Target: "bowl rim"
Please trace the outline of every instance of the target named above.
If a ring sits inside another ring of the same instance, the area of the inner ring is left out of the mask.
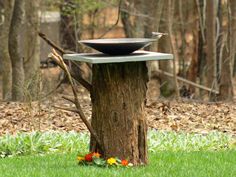
[[[157,40],[158,39],[148,38],[105,38],[103,39],[92,39],[84,40],[80,40],[77,42],[84,44],[82,43],[86,44],[84,43],[91,44],[122,44],[139,43],[143,43],[156,42]]]

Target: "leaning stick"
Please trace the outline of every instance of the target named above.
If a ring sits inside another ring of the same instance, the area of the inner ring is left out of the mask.
[[[193,86],[207,91],[210,92],[217,94],[219,94],[219,91],[212,89],[202,85],[200,85],[194,82],[188,80],[181,77],[177,76],[177,80],[178,80]],[[157,72],[170,77],[174,77],[174,75],[168,72],[160,70],[157,70]]]
[[[94,138],[98,145],[101,150],[103,151],[103,147],[101,142],[98,137],[95,131],[92,127],[88,120],[83,112],[81,107],[79,101],[75,86],[71,75],[68,69],[66,64],[64,62],[61,56],[53,49],[51,53],[50,54],[50,58],[57,63],[62,70],[64,70],[64,71],[68,78],[73,92],[74,98],[73,103],[75,104],[76,108],[77,109],[63,108],[57,108],[61,109],[78,113],[84,124],[85,124],[89,131],[92,137]],[[71,99],[70,101],[72,101]]]
[[[66,51],[62,48],[57,45],[44,34],[45,33],[38,32],[38,35],[46,42],[48,42],[46,43],[54,48],[63,55],[64,54],[72,54],[76,52],[71,51]],[[91,93],[92,88],[91,84],[79,75],[76,75],[76,76],[72,74],[71,76],[77,81]],[[75,62],[71,61],[72,63],[76,64]],[[88,65],[90,69],[91,69],[91,66]]]

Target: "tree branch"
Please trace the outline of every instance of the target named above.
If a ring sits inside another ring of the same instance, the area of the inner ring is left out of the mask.
[[[219,91],[215,90],[212,89],[202,85],[200,85],[196,83],[185,79],[181,77],[177,76],[177,80],[181,81],[188,84],[198,88],[201,89],[205,90],[209,92],[216,93],[214,94],[219,94]],[[170,77],[174,77],[174,75],[168,72],[163,71],[161,70],[157,70],[158,73],[163,74]]]
[[[76,107],[76,109],[64,108],[64,110],[66,110],[78,113],[80,116],[80,117],[88,129],[92,137],[94,138],[98,145],[101,150],[103,151],[104,149],[101,142],[96,133],[94,129],[93,129],[91,125],[88,121],[84,113],[83,112],[79,102],[78,96],[76,90],[74,83],[72,79],[72,77],[68,69],[66,64],[64,62],[61,56],[53,49],[52,53],[50,53],[50,55],[51,59],[57,63],[66,74],[69,80],[69,82],[71,86],[73,93],[74,97],[74,101],[73,101]],[[73,100],[69,99],[67,100],[71,101]]]
[[[54,48],[63,55],[63,54],[70,53],[76,53],[72,51],[66,51],[60,47],[58,46],[45,35],[44,33],[38,32],[38,34],[43,40],[47,42],[47,44],[53,47]],[[91,92],[92,88],[92,85],[87,81],[79,75],[76,75],[76,77],[73,73],[72,76],[76,81],[77,81],[90,92]],[[59,61],[58,65],[62,64]],[[76,62],[75,64],[72,60],[72,64],[73,62],[76,66]],[[91,66],[88,67],[91,69]],[[60,67],[62,67],[61,65]]]

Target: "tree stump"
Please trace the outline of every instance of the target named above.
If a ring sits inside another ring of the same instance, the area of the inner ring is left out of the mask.
[[[93,138],[91,138],[90,145],[90,150],[100,152],[104,158],[115,157],[122,159],[127,159],[135,165],[143,164],[147,164],[147,124],[144,109],[146,95],[148,76],[146,64],[145,62],[126,62],[128,63],[98,64],[94,64],[92,70],[93,71],[92,82],[93,87],[91,96],[92,102],[92,119],[91,124],[101,141],[104,150],[101,151]]]

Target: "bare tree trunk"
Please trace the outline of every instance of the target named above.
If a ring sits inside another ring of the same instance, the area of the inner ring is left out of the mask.
[[[198,34],[199,38],[198,49],[198,72],[199,80],[201,85],[206,85],[206,77],[207,73],[206,68],[206,39],[205,34],[206,28],[206,24],[205,16],[206,18],[205,11],[205,7],[206,1],[204,0],[195,0],[198,10],[199,25],[199,29],[200,29]],[[200,90],[200,96],[203,100],[204,99],[207,93],[206,91]]]
[[[220,91],[219,100],[223,100],[232,101],[233,99],[234,94],[233,91],[233,85],[232,76],[233,76],[232,72],[233,68],[232,69],[232,64],[234,60],[236,46],[235,38],[233,37],[236,37],[236,25],[234,17],[235,14],[236,16],[236,12],[233,12],[233,10],[236,10],[236,2],[232,0],[232,1],[229,2],[228,17],[228,30],[226,33],[225,41],[225,45],[223,49],[221,68],[220,82],[219,91]]]
[[[187,79],[193,82],[197,83],[198,72],[199,66],[198,67],[199,45],[199,35],[201,35],[201,33],[199,33],[199,28],[195,28],[198,27],[199,27],[199,21],[197,8],[198,10],[197,4],[192,1],[191,8],[192,9],[188,9],[190,15],[188,15],[188,19],[190,20],[195,19],[192,23],[191,21],[191,25],[188,26],[188,31],[192,31],[191,32],[193,36],[193,46],[192,59],[189,67],[187,71]],[[189,90],[191,94],[195,93],[195,87],[191,86],[189,86]]]
[[[227,45],[229,44],[231,40],[230,39],[229,32],[228,34],[225,41],[226,44],[223,49],[222,58],[221,70],[220,81],[219,91],[220,93],[218,99],[222,101],[232,101],[233,99],[233,90],[232,75],[231,58],[232,60],[230,49],[229,51]]]
[[[216,68],[216,0],[207,0],[206,3],[206,32],[207,50],[207,85],[209,88],[216,89],[217,85]],[[212,100],[214,99],[214,95],[212,94],[210,94],[210,100]]]
[[[134,37],[133,25],[131,21],[129,11],[128,13],[129,9],[129,2],[128,0],[124,0],[122,7],[125,10],[122,10],[120,16],[121,14],[121,20],[123,25],[124,33],[125,31],[125,36],[129,38]]]
[[[25,26],[26,30],[25,37],[24,42],[25,40],[24,60],[25,82],[26,87],[27,91],[27,99],[33,100],[37,99],[38,95],[40,91],[40,60],[40,41],[38,36],[37,33],[39,30],[40,26],[39,9],[39,5],[40,1],[38,0],[25,0],[25,11],[26,15]]]
[[[19,49],[20,45],[19,40],[20,32],[20,28],[22,24],[23,20],[24,10],[24,0],[16,0],[14,5],[13,14],[10,27],[9,38],[9,52],[12,64],[12,100],[15,101],[23,101],[24,97],[24,73],[23,62],[23,58],[20,53]]]
[[[133,62],[129,63],[107,64],[93,65],[93,89],[91,97],[92,99],[92,126],[97,133],[98,136],[101,141],[105,151],[100,153],[106,158],[111,157],[117,157],[122,159],[127,158],[135,165],[147,163],[147,124],[144,111],[144,103],[146,95],[146,84],[148,80],[147,70],[145,62]],[[96,142],[92,137],[90,144],[90,150],[93,151],[100,150]]]
[[[172,51],[174,55],[173,64],[173,71],[175,87],[175,96],[178,100],[180,96],[179,93],[178,83],[177,80],[176,61],[179,61],[179,58],[177,49],[173,33],[173,25],[174,9],[174,1],[170,0],[168,0],[168,29],[170,40]]]
[[[173,79],[169,77],[164,75],[160,75],[160,82],[161,88],[160,86],[161,95],[165,97],[168,97],[173,95],[175,91],[175,86],[174,81]],[[168,26],[167,22],[168,16],[168,1],[165,1],[164,4],[163,12],[162,17],[160,22],[159,31],[162,32],[167,32],[168,30]],[[171,51],[170,40],[169,36],[164,36],[166,37],[161,38],[158,43],[158,51],[161,52],[165,52],[170,53]],[[171,73],[173,72],[172,67],[172,61],[170,60],[166,61],[159,61],[159,68],[164,71]]]
[[[79,52],[75,50],[78,42],[76,39],[78,39],[77,35],[78,35],[76,30],[75,32],[76,26],[74,17],[75,13],[74,5],[75,7],[73,0],[63,0],[63,2],[61,6],[60,7],[61,20],[60,25],[60,38],[62,46],[63,49]]]
[[[2,89],[3,93],[2,94],[3,100],[9,100],[11,99],[12,81],[12,73],[11,62],[9,54],[8,45],[9,30],[10,24],[12,11],[13,5],[13,1],[11,0],[2,0],[4,1],[0,1],[0,41],[0,57],[2,68],[2,76],[3,80]]]
[[[231,28],[231,34],[232,36],[230,37],[231,41],[231,47],[232,61],[232,65],[233,69],[232,70],[234,75],[236,75],[236,54],[235,56],[236,50],[236,39],[235,41],[236,37],[236,1],[234,0],[229,0],[230,6],[231,18],[230,16],[231,22],[230,20]]]
[[[153,0],[149,2],[151,3],[147,3],[145,8],[145,12],[144,13],[149,15],[150,18],[146,18],[146,21],[144,27],[144,37],[148,38],[152,37],[152,32],[158,32],[163,8],[164,2],[164,0]],[[158,68],[158,61],[147,61],[147,65],[150,79],[151,78],[156,78],[156,71]],[[156,51],[158,47],[158,43],[151,43],[153,44],[145,48],[145,50]]]

